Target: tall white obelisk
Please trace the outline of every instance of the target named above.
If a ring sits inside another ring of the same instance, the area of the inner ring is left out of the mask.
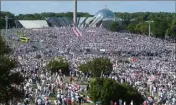
[[[74,24],[77,26],[77,0],[74,0],[74,6],[73,19]]]

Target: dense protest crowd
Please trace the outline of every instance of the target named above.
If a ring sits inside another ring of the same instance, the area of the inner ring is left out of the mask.
[[[176,78],[175,43],[171,43],[165,40],[160,39],[152,37],[148,37],[143,35],[139,35],[127,33],[110,32],[105,29],[99,28],[84,28],[80,29],[83,35],[80,37],[75,36],[72,29],[69,27],[61,27],[59,28],[30,29],[9,29],[5,36],[5,29],[3,32],[4,36],[13,49],[13,54],[18,60],[21,66],[15,69],[22,72],[25,77],[28,77],[24,86],[24,88],[26,95],[26,100],[32,100],[38,105],[44,104],[46,105],[50,102],[47,97],[53,93],[58,93],[54,96],[58,99],[54,101],[56,105],[69,105],[71,104],[78,105],[86,101],[87,97],[80,94],[80,91],[86,91],[88,87],[86,86],[82,86],[69,82],[65,82],[63,81],[65,77],[62,73],[56,74],[50,75],[52,74],[43,71],[47,63],[54,57],[61,56],[70,63],[70,67],[71,73],[76,72],[76,77],[81,77],[80,80],[85,81],[89,81],[89,77],[79,72],[77,67],[81,64],[98,57],[102,57],[107,56],[113,63],[113,73],[108,77],[122,83],[127,83],[137,87],[138,89],[145,98],[144,105],[154,105],[161,104],[172,105],[176,105]],[[30,39],[26,43],[19,41],[19,33],[23,34],[26,37]],[[32,85],[34,81],[38,86],[34,88]],[[130,62],[125,62],[126,59]]]

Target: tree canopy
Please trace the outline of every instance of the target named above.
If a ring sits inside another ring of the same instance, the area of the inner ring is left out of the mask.
[[[155,19],[153,23],[151,25],[151,30],[155,37],[164,38],[165,38],[166,32],[166,30],[170,28],[170,24],[169,26],[170,22],[171,21],[164,19]]]
[[[124,102],[125,100],[128,105],[133,99],[133,102],[137,104],[138,105],[142,103],[143,102],[143,98],[142,97],[136,89],[129,85],[124,84],[120,84],[118,83],[114,80],[106,78],[97,78],[93,81],[91,81],[89,91],[88,89],[88,93],[92,101],[93,100],[95,102],[100,101],[104,104],[102,105],[109,105],[110,103],[110,101],[117,101],[119,99],[123,100]]]
[[[123,27],[121,27],[122,29],[130,31],[132,33],[148,35],[148,23],[144,22],[147,21],[153,21],[155,22],[151,23],[151,32],[152,36],[160,38],[164,38],[167,33],[168,36],[172,36],[174,34],[170,34],[171,30],[170,31],[171,27],[172,20],[174,20],[174,13],[160,12],[140,12],[132,13],[128,13],[124,12],[126,13],[115,13],[115,15],[123,20],[122,23]]]
[[[112,31],[113,32],[119,31],[120,27],[119,29],[119,23],[117,22],[112,22],[112,23],[108,25],[108,30]]]
[[[92,73],[90,74],[94,77],[100,77],[102,73],[103,74],[108,75],[112,72],[113,69],[112,64],[108,58],[96,58],[91,61],[89,61],[85,64],[82,64],[78,67],[81,72],[82,70],[82,72],[87,74],[88,73]]]
[[[8,101],[11,100],[15,100],[15,101],[23,99],[24,95],[23,91],[15,87],[19,87],[23,85],[22,84],[24,80],[23,76],[18,72],[14,72],[10,71],[12,70],[16,67],[18,66],[18,62],[15,59],[9,58],[10,48],[6,45],[1,36],[0,37],[0,103],[6,103],[4,104],[8,105]]]
[[[47,17],[67,17],[72,19],[73,17],[73,12],[60,13],[48,12],[43,12],[45,13],[41,13],[29,14],[20,14],[17,16],[15,17],[19,20],[43,20]],[[78,12],[77,15],[79,17],[85,17],[92,16],[88,13]]]
[[[63,71],[62,72],[62,73],[67,74],[69,73],[69,64],[66,60],[65,62],[62,57],[58,57],[53,59],[46,65],[47,69],[51,71],[51,73],[59,73],[59,70]]]
[[[148,35],[148,24],[144,22],[135,23],[137,22],[133,23],[132,23],[128,25],[128,30],[133,33],[142,34]]]
[[[7,46],[3,40],[3,39],[0,35],[0,55],[2,55],[10,53],[11,49]]]
[[[5,11],[1,11],[0,15],[1,13],[0,18],[0,29],[5,28],[5,16],[8,16],[9,18],[8,23],[9,21],[9,27],[14,27],[15,25],[15,15],[9,12]]]
[[[171,38],[176,38],[176,20],[175,18],[172,22],[172,23],[169,29],[168,29],[166,34],[168,35],[166,36],[171,36]]]

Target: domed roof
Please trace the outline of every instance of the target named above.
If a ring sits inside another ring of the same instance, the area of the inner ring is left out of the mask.
[[[94,15],[97,16],[102,16],[104,18],[115,18],[115,16],[113,12],[106,8],[101,10],[100,10]]]

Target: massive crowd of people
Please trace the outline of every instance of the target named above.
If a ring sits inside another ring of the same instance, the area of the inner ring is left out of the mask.
[[[48,97],[52,93],[57,92],[56,96],[58,105],[68,105],[71,98],[70,103],[78,105],[85,101],[85,96],[80,95],[80,91],[87,90],[86,86],[81,87],[77,85],[73,87],[79,87],[76,91],[71,88],[73,84],[64,82],[62,78],[66,78],[62,73],[50,75],[49,73],[43,71],[47,63],[54,57],[61,56],[70,63],[70,68],[71,72],[79,71],[77,67],[81,64],[98,57],[108,57],[113,63],[113,73],[109,77],[119,82],[124,83],[124,82],[132,85],[138,87],[138,89],[144,96],[146,101],[142,104],[147,105],[160,104],[164,103],[167,105],[176,105],[176,68],[175,53],[176,55],[175,47],[176,43],[171,43],[165,40],[160,39],[152,37],[148,37],[143,35],[139,35],[127,33],[110,32],[105,29],[99,28],[84,28],[80,29],[83,35],[79,37],[75,36],[71,27],[60,27],[58,28],[28,29],[9,29],[6,33],[4,29],[2,32],[6,40],[13,50],[13,56],[17,58],[20,64],[20,66],[14,70],[22,71],[24,76],[28,78],[24,87],[27,99],[31,96],[35,98],[35,102],[39,105],[45,100],[44,103],[49,103],[48,98],[45,99],[41,97]],[[20,34],[30,39],[28,42],[21,42],[19,39]],[[79,73],[81,75],[76,75],[76,77],[86,77],[80,79],[89,81],[89,78],[85,76],[79,76],[85,74]],[[32,87],[34,80],[37,85],[37,88]],[[128,60],[130,62],[125,62],[124,60]],[[34,88],[37,91],[33,91]]]

